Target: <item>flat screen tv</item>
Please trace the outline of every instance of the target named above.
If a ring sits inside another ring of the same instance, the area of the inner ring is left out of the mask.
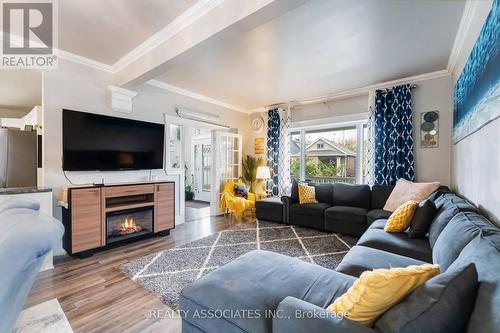
[[[164,141],[164,125],[133,120],[63,109],[63,171],[100,171],[123,170],[158,169],[163,168]]]

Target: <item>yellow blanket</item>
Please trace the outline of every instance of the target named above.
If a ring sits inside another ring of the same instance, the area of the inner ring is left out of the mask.
[[[254,202],[241,197],[238,197],[228,191],[224,191],[221,195],[220,204],[220,209],[227,209],[234,213],[236,218],[241,218],[245,210],[256,207]]]

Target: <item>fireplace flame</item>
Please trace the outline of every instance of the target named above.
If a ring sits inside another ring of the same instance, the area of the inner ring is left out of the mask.
[[[129,217],[126,217],[124,221],[119,227],[119,231],[124,234],[127,234],[141,231],[142,229],[142,227],[141,226],[136,224],[133,218]]]

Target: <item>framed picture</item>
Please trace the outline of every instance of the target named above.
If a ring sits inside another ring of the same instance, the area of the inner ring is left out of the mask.
[[[263,137],[259,137],[254,139],[254,154],[265,154],[265,138]]]
[[[439,145],[439,111],[435,111],[421,112],[420,123],[421,148],[437,148]]]
[[[497,37],[500,36],[500,1],[493,1],[493,5],[479,36],[459,77],[455,86],[454,97],[453,142],[455,144],[500,117],[500,109],[499,105],[500,95],[500,44]]]

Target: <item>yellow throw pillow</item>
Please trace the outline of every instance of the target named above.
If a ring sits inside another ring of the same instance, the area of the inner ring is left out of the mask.
[[[385,225],[384,230],[387,232],[402,232],[407,229],[410,225],[414,215],[419,203],[411,200],[404,203],[395,210],[390,216]]]
[[[309,186],[305,184],[298,184],[299,204],[317,203],[317,201],[315,197],[315,187],[313,186]]]
[[[338,315],[344,315],[349,319],[367,326],[372,326],[375,322],[382,314],[401,301],[415,289],[431,278],[439,274],[439,265],[427,264],[419,266],[409,266],[405,268],[381,269],[375,269],[372,271],[364,271],[347,292],[335,300],[328,308],[326,309]]]

